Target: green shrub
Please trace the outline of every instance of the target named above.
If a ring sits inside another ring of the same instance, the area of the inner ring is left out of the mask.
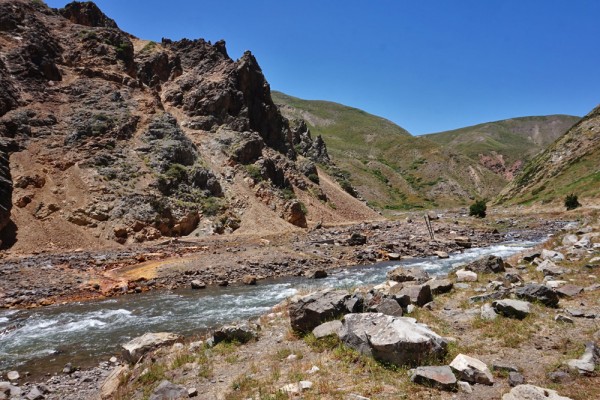
[[[480,218],[485,218],[486,216],[486,212],[487,208],[485,200],[478,200],[470,206],[469,210],[469,214],[470,216],[474,216]]]
[[[253,164],[249,164],[244,166],[245,169],[249,176],[257,182],[263,181],[264,178],[263,178],[261,170],[259,167]]]
[[[578,196],[574,194],[570,194],[565,197],[565,199],[564,204],[567,210],[572,210],[577,208],[581,206],[581,205],[578,201]]]
[[[319,184],[319,176],[315,174],[309,174],[308,177],[309,180],[317,184]]]

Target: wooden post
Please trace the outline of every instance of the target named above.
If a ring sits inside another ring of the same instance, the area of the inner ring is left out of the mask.
[[[424,218],[426,223],[426,226],[428,230],[431,240],[435,240],[433,230],[431,224],[430,219],[428,214],[425,214]]]

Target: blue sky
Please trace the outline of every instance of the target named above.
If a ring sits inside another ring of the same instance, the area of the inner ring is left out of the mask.
[[[518,116],[558,114],[584,115],[600,103],[600,0],[410,0],[345,1],[317,0],[294,1],[276,0],[215,1],[99,0],[95,3],[124,30],[141,38],[158,41],[162,38],[202,38],[213,41],[225,38],[230,56],[236,60],[248,48],[256,56],[272,89],[307,99],[329,100],[356,107],[391,120],[414,134],[428,133]],[[67,1],[47,0],[51,7],[63,7]]]

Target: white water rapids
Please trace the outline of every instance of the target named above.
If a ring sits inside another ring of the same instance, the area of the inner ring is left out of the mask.
[[[18,368],[41,372],[61,368],[67,362],[72,362],[76,365],[90,365],[119,351],[119,345],[146,332],[170,331],[186,335],[192,335],[220,325],[261,315],[286,298],[295,294],[300,289],[327,287],[346,288],[384,282],[387,271],[399,265],[407,265],[423,268],[432,275],[444,274],[456,264],[468,262],[488,254],[506,257],[527,249],[538,242],[520,242],[466,250],[462,253],[452,254],[449,259],[430,258],[378,263],[373,265],[351,267],[331,272],[327,279],[311,280],[300,278],[289,278],[259,282],[258,286],[235,286],[202,290],[155,291],[105,300],[66,304],[28,310],[0,310],[0,371]]]

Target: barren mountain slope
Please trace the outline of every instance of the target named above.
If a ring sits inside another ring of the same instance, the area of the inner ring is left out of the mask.
[[[29,0],[0,0],[0,225],[3,247],[23,251],[98,247],[152,240],[165,236],[202,235],[215,233],[281,231],[301,228],[314,221],[348,222],[354,215],[378,217],[357,199],[324,209],[321,204],[333,204],[321,188],[315,162],[327,165],[328,157],[324,142],[313,139],[300,123],[289,124],[271,100],[270,89],[255,58],[247,51],[237,62],[228,57],[223,41],[212,44],[201,39],[157,42],[142,41],[120,30],[115,22],[100,11],[93,3],[71,3],[59,11]]]

